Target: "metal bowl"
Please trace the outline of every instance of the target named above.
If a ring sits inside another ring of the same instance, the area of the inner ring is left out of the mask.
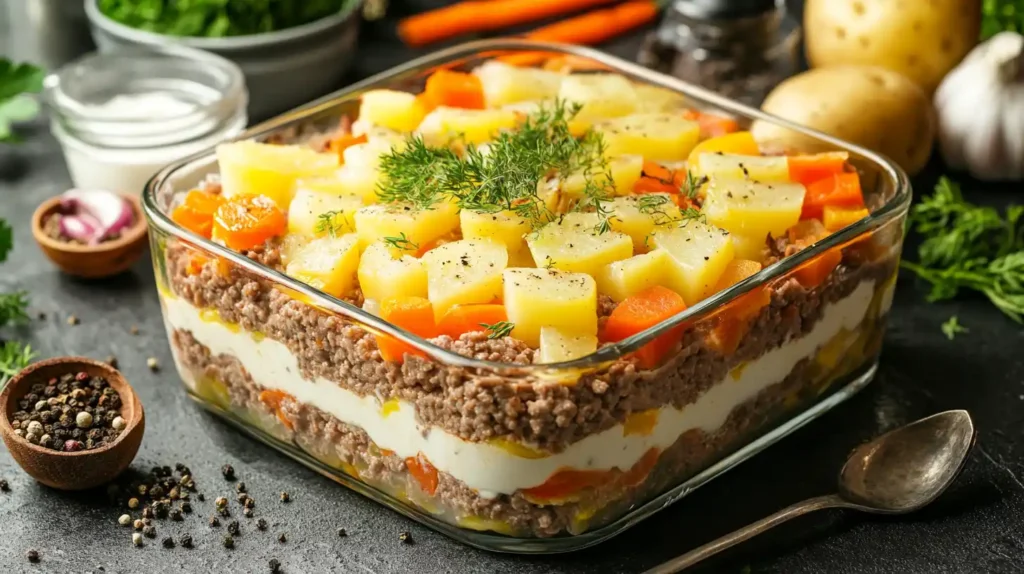
[[[93,38],[101,52],[108,52],[124,46],[155,45],[174,43],[209,51],[234,61],[243,70],[250,95],[248,112],[251,119],[260,120],[292,108],[339,88],[352,63],[358,36],[362,0],[351,0],[345,9],[334,15],[303,25],[268,33],[220,38],[169,36],[132,28],[110,19],[99,10],[96,0],[84,0]]]

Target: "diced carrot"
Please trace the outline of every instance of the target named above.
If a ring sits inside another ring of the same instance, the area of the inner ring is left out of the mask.
[[[789,242],[802,248],[810,245],[828,236],[829,232],[825,228],[820,220],[816,219],[805,219],[790,227],[786,232]]]
[[[450,235],[437,238],[427,242],[425,242],[419,246],[414,255],[419,258],[429,251],[449,242],[457,240]]]
[[[687,167],[692,170],[697,168],[699,164],[700,154],[717,152],[742,155],[760,155],[760,148],[750,131],[739,131],[706,139],[695,146],[688,155]]]
[[[560,499],[565,499],[589,487],[596,487],[609,482],[614,482],[629,487],[633,487],[643,482],[657,463],[660,452],[656,449],[649,449],[630,469],[623,471],[617,469],[607,470],[587,470],[563,469],[551,475],[542,485],[522,490],[523,495],[535,500],[556,501]]]
[[[738,122],[733,118],[700,112],[696,110],[688,110],[683,114],[685,119],[698,122],[700,129],[700,134],[702,138],[706,138],[719,136],[738,131],[739,127]]]
[[[843,173],[849,156],[846,152],[827,152],[810,155],[794,155],[788,157],[789,177],[791,181],[807,185],[834,175]]]
[[[686,306],[681,296],[670,289],[660,286],[654,286],[627,298],[620,303],[608,318],[601,337],[607,341],[619,341],[643,331],[685,310]],[[656,368],[668,353],[672,351],[680,339],[684,328],[679,326],[654,339],[636,351],[635,355],[643,368]]]
[[[470,109],[483,109],[485,105],[483,90],[479,78],[472,74],[444,69],[438,69],[427,78],[423,94],[424,98],[430,109],[441,106]]]
[[[219,207],[225,202],[224,198],[218,194],[213,194],[198,190],[192,190],[186,196],[184,202],[173,210],[171,217],[176,223],[197,234],[206,238],[210,238],[212,233],[214,214]]]
[[[287,220],[285,214],[271,199],[263,196],[244,195],[229,199],[215,211],[213,225],[213,238],[223,242],[227,247],[237,250],[249,249],[262,244],[272,237],[282,234],[286,230]]]
[[[644,175],[653,178],[666,182],[674,182],[674,172],[662,165],[654,161],[644,160],[642,170]]]
[[[283,424],[289,429],[293,429],[293,423],[283,411],[282,404],[284,400],[294,401],[295,397],[288,393],[278,390],[267,389],[260,392],[258,396],[258,400],[272,410],[280,421]]]
[[[586,57],[569,54],[562,54],[548,58],[542,67],[546,70],[564,73],[583,71],[599,71],[612,69],[608,65]]]
[[[382,300],[380,310],[381,318],[416,335],[425,338],[430,338],[437,335],[433,309],[429,300],[419,297],[396,297]],[[426,357],[425,353],[418,349],[387,335],[381,334],[375,336],[381,356],[386,361],[403,363],[405,353]]]
[[[660,451],[656,448],[651,448],[642,456],[640,460],[636,463],[626,472],[622,476],[620,480],[623,485],[629,487],[633,487],[637,486],[643,482],[654,468],[660,456]]]
[[[835,232],[868,216],[869,212],[866,208],[852,207],[844,207],[836,205],[826,205],[823,209],[823,222],[826,229],[831,232]]]
[[[441,318],[437,325],[437,335],[447,335],[457,340],[462,334],[473,331],[483,331],[487,329],[482,324],[491,325],[508,320],[504,305],[496,304],[474,304],[472,305],[457,305],[448,310]]]
[[[433,495],[436,491],[438,484],[438,473],[436,469],[421,452],[415,457],[410,457],[405,459],[406,466],[410,473],[413,477],[427,494]]]
[[[847,207],[864,207],[864,200],[858,175],[853,172],[832,175],[812,183],[807,187],[801,217],[803,219],[822,217],[824,205],[832,205]]]
[[[681,190],[673,183],[667,183],[658,178],[643,176],[634,184],[633,191],[636,194],[659,193],[664,193],[677,194]]]
[[[749,329],[749,320],[755,316],[770,303],[770,293],[766,286],[762,286],[740,296],[721,309],[718,313],[717,322],[709,335],[709,343],[722,354],[731,354],[738,348],[740,341]],[[760,271],[762,267],[761,263],[755,261],[738,259],[730,261],[715,287],[716,292],[726,289]]]
[[[367,135],[363,134],[356,136],[348,133],[332,138],[329,142],[328,149],[338,155],[340,165],[344,165],[344,151],[348,148],[355,145],[367,142]]]
[[[809,289],[815,288],[825,281],[825,280],[839,264],[842,259],[842,249],[837,247],[831,249],[807,262],[794,271],[793,275],[801,285]]]

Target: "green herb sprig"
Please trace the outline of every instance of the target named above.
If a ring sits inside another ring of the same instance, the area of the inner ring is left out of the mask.
[[[400,232],[399,237],[383,237],[382,240],[387,244],[396,249],[403,251],[416,251],[419,249],[419,245],[407,238],[404,232]]]
[[[964,333],[968,333],[969,329],[960,324],[957,316],[953,314],[947,321],[942,324],[941,329],[944,335],[951,341],[959,334]]]
[[[325,212],[317,216],[316,226],[315,224],[314,232],[319,235],[326,235],[334,237],[344,232],[347,227],[347,222],[341,217],[345,214],[343,210],[334,210]]]
[[[19,140],[12,130],[12,124],[16,122],[27,121],[35,117],[39,111],[39,104],[26,94],[39,92],[43,86],[44,70],[29,64],[15,64],[4,58],[0,58],[0,143],[13,143]],[[0,237],[0,253],[3,252],[2,239]]]
[[[30,364],[36,353],[32,350],[30,345],[25,344],[15,341],[8,341],[0,344],[0,388],[3,388],[10,379],[20,371]]]
[[[1009,31],[1024,33],[1024,0],[983,0],[982,7],[981,39],[986,39],[1002,31]]]
[[[925,197],[910,210],[910,228],[925,238],[918,249],[918,262],[904,261],[901,265],[931,285],[927,298],[931,302],[951,299],[964,289],[981,292],[1001,311],[1014,321],[1024,324],[1024,206],[1011,206],[1001,213],[994,208],[974,205],[964,199],[958,185],[943,176],[931,195]]]
[[[506,321],[502,321],[492,324],[481,323],[479,324],[487,330],[487,339],[500,339],[510,335],[515,327],[514,323]]]

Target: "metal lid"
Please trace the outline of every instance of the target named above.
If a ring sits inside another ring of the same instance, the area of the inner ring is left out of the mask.
[[[715,20],[747,18],[759,15],[777,9],[778,0],[675,0],[672,5],[673,10],[689,18]]]

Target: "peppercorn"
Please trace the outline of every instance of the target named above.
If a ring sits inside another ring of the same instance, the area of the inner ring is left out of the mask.
[[[5,479],[0,479],[0,491],[4,492],[8,492],[10,491],[10,487],[8,481]]]
[[[128,500],[128,507],[131,509],[136,509],[139,507],[140,503],[138,499],[134,497],[133,497]]]
[[[223,517],[227,518],[231,516],[229,509],[227,507],[223,507],[219,509],[218,510],[219,514]]]
[[[267,521],[265,519],[261,518],[257,520],[257,528],[262,531],[265,531],[268,527]]]
[[[200,502],[204,502],[205,500],[205,496],[203,493],[199,493],[198,492],[197,497]]]
[[[171,509],[169,513],[171,520],[178,521],[182,521],[183,517],[182,513],[180,509]]]
[[[243,515],[248,518],[252,517],[254,512],[252,508],[247,507],[243,509]]]
[[[248,497],[244,500],[243,504],[244,508],[249,509],[253,509],[255,505],[255,501],[252,497]]]
[[[290,496],[288,492],[282,491],[280,494],[280,498],[281,502],[285,503],[290,502]]]
[[[179,542],[182,547],[188,549],[193,548],[193,540],[190,534],[186,534],[181,536]]]
[[[40,556],[38,551],[33,549],[29,549],[26,554],[28,561],[32,563],[38,563],[40,560]]]
[[[141,515],[145,518],[149,518],[150,519],[154,517],[154,513],[151,507],[150,506],[146,506],[143,510]]]
[[[218,517],[216,516],[212,516],[209,521],[209,525],[212,527],[216,527],[220,526],[220,521]]]
[[[154,485],[150,490],[150,496],[155,499],[161,498],[164,494],[164,489],[158,485]]]
[[[165,537],[162,541],[162,544],[164,547],[169,549],[174,547],[175,543],[172,537],[168,536],[169,537]]]
[[[234,540],[232,536],[230,535],[226,535],[223,540],[223,543],[224,547],[230,549],[234,547]]]
[[[158,360],[154,357],[149,357],[146,362],[147,366],[151,371],[155,372],[159,370],[159,365]]]
[[[281,571],[281,564],[279,560],[271,558],[268,563],[270,570],[271,574],[279,574]]]
[[[246,493],[241,493],[236,496],[236,499],[239,503],[244,504],[245,502],[249,497],[250,496]]]
[[[278,541],[281,543],[285,543],[287,540],[285,533],[280,533],[278,537]]]
[[[131,524],[132,520],[129,514],[122,514],[118,519],[118,523],[123,526],[126,526]]]
[[[138,531],[140,531],[145,527],[145,523],[140,519],[136,519],[133,523],[133,528]]]
[[[149,538],[155,538],[156,534],[156,530],[154,526],[145,526],[142,531],[143,535]]]
[[[406,531],[400,533],[399,540],[403,543],[408,544],[412,544],[413,542],[412,536],[410,532]]]
[[[221,471],[224,479],[230,481],[235,479],[235,472],[233,468],[230,464],[226,464],[222,466]]]
[[[183,503],[182,501],[180,508],[181,512],[187,513],[191,513],[192,511],[192,507],[190,503],[186,501],[184,501]]]
[[[347,532],[345,528],[338,528],[337,533],[339,537],[345,537],[347,536]]]
[[[241,481],[236,484],[236,491],[239,493],[245,493],[247,489],[246,490],[246,485],[244,481]]]
[[[134,546],[139,547],[143,546],[142,534],[138,532],[134,532],[132,535],[132,542]]]
[[[215,506],[219,509],[227,506],[228,502],[226,498],[222,496],[215,499]]]
[[[227,529],[230,534],[237,535],[239,534],[239,527],[240,529],[239,523],[236,519],[228,524]]]

